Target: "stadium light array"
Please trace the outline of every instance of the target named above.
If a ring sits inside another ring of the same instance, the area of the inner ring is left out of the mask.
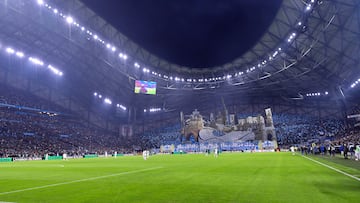
[[[67,16],[69,17],[66,17],[66,21],[68,24],[72,24],[74,21],[72,17],[71,16]]]
[[[158,112],[162,111],[162,108],[152,108],[148,109],[144,109],[144,113],[149,112],[151,113]]]
[[[112,45],[114,43],[106,42],[99,37],[99,35],[89,30],[84,26],[75,21],[73,17],[64,15],[59,8],[52,7],[52,6],[45,2],[45,0],[35,0],[37,4],[46,8],[50,10],[58,16],[64,19],[69,25],[74,25],[81,30],[81,32],[86,31],[86,34],[90,36],[95,41],[97,41],[113,52],[117,50],[116,46]],[[269,62],[274,60],[278,56],[280,52],[282,52],[283,47],[277,47],[271,54],[267,54],[266,59],[263,59],[256,63],[258,68],[266,66]],[[294,30],[284,41],[289,43],[293,42],[298,35],[297,31],[299,27],[303,25],[308,15],[303,15],[302,19],[295,24]],[[219,77],[219,75],[216,79],[208,78],[207,81],[209,82],[224,81],[228,79],[227,75],[232,75],[231,79],[244,75],[243,71],[241,74],[231,73],[225,73],[224,76]],[[317,0],[312,0],[305,4],[304,12],[307,13],[313,9]],[[182,82],[194,83],[198,82],[202,82],[205,80],[198,80],[194,79],[188,80],[189,79],[183,80],[174,80],[177,82],[181,81]],[[170,80],[176,76],[167,75],[162,77],[161,73],[156,74],[152,74],[160,78]],[[127,61],[128,57],[125,53],[119,53],[119,58]],[[247,68],[245,73],[249,74],[257,69],[253,65],[252,68]],[[134,65],[136,68],[140,68],[140,64],[134,61]],[[143,69],[144,73],[148,73],[152,70],[145,68],[147,69]]]
[[[109,98],[105,96],[105,97],[99,93],[98,92],[94,92],[93,95],[96,98],[104,102],[104,103],[108,105],[112,105],[113,103],[113,101]],[[122,109],[124,111],[128,110],[127,109],[127,107],[121,104],[117,103],[118,104],[114,105],[114,107]],[[105,98],[102,100],[103,96]]]
[[[117,104],[117,108],[120,108],[125,111],[128,109],[126,107],[120,104]]]
[[[308,93],[305,95],[308,97],[313,97],[326,96],[330,94],[328,93],[330,92],[326,91],[323,93],[318,92]]]
[[[24,53],[19,51],[17,51],[15,55],[20,58],[23,58],[24,57]]]
[[[120,52],[118,56],[122,59],[125,60],[127,60],[128,56],[125,54],[121,53]]]
[[[10,54],[14,54],[15,52],[15,50],[9,47],[7,49],[6,47],[6,52]]]
[[[39,5],[43,5],[44,3],[44,1],[42,0],[37,0],[37,2]]]
[[[354,88],[357,86],[358,86],[358,85],[360,82],[360,78],[358,79],[354,82],[353,81],[352,85],[349,87]]]
[[[37,65],[42,66],[44,65],[44,62],[37,58],[31,57],[29,57],[29,62],[30,60],[33,64]]]
[[[110,104],[111,106],[112,102],[109,98],[105,98],[104,101],[104,103],[109,104]]]
[[[57,75],[62,76],[63,74],[61,71],[49,64],[48,67],[53,73]]]
[[[25,54],[24,52],[17,50],[16,49],[9,46],[5,48],[5,52],[11,55],[14,55],[20,59],[24,58]],[[35,65],[42,66],[46,65],[45,64],[41,59],[33,57],[28,57],[28,60],[34,64]],[[63,74],[64,73],[60,70],[56,68],[50,64],[47,65],[48,69],[50,69],[55,75],[62,76]]]

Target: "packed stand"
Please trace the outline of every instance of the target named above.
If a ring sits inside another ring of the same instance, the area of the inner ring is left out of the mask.
[[[121,136],[117,136],[113,133],[94,127],[88,127],[76,117],[69,116],[69,113],[61,114],[65,111],[61,107],[53,105],[46,101],[22,91],[8,88],[1,88],[0,109],[0,157],[37,158],[44,156],[44,154],[61,154],[65,153],[71,156],[81,156],[88,153],[98,153],[102,154],[106,151],[111,153],[111,151],[116,150],[120,152],[125,150],[123,140]],[[48,112],[60,112],[59,114]]]
[[[313,141],[314,140],[333,139],[335,136],[343,134],[345,132],[345,128],[344,124],[341,120],[337,119],[320,119],[310,116],[306,115],[282,114],[273,115],[273,120],[276,132],[277,140],[279,145],[286,146],[297,144],[301,144]]]
[[[180,143],[181,132],[181,127],[178,121],[169,121],[167,122],[158,122],[162,124],[160,125],[154,126],[148,125],[144,132],[139,135],[140,137],[140,142],[142,146],[142,148],[158,148],[162,145]]]

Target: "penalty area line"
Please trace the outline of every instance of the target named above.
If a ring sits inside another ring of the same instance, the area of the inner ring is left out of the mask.
[[[33,187],[24,189],[16,190],[6,192],[2,192],[1,191],[0,196],[3,195],[16,193],[34,190],[52,187],[70,184],[75,183],[83,182],[101,179],[118,176],[132,174],[142,172],[150,171],[160,169],[164,167],[152,167],[154,168],[143,169],[131,171],[129,171],[113,174],[95,177],[82,179],[71,181],[59,183],[52,184],[41,186]]]
[[[351,178],[356,179],[354,180],[360,181],[360,178],[357,177],[342,171],[333,167],[318,161],[308,157],[304,156],[301,156],[309,160],[319,164],[335,171]]]

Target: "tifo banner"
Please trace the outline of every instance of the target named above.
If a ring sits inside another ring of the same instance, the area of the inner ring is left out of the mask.
[[[268,109],[265,109],[266,116],[272,116],[272,113],[271,108],[266,108]]]
[[[235,124],[235,114],[230,114],[230,124],[233,125]]]

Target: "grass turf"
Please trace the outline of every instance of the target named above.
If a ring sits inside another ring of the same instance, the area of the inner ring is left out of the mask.
[[[0,163],[0,201],[9,202],[328,202],[357,202],[360,198],[360,181],[351,178],[306,159],[298,155],[294,156],[290,153],[223,153],[217,158],[201,154],[191,155],[155,155],[144,161],[141,156],[110,158],[78,159],[63,161],[31,161],[7,163]],[[360,174],[359,169],[355,167],[349,170],[354,175]]]

